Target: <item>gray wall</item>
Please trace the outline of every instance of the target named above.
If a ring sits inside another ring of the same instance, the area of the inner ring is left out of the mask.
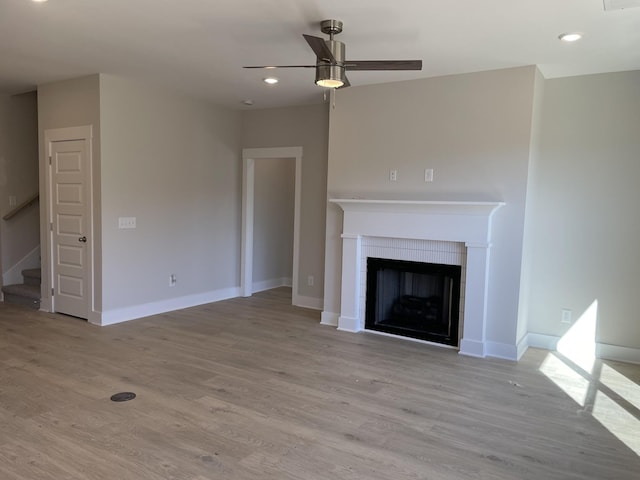
[[[243,148],[261,148],[303,146],[302,169],[300,244],[299,261],[299,295],[310,297],[320,302],[323,297],[324,247],[325,227],[328,120],[327,104],[311,106],[247,111],[243,113],[242,144]],[[313,275],[315,280],[313,287],[307,284],[308,275]]]
[[[37,97],[35,91],[25,94],[10,96],[0,96],[0,215],[4,215],[14,208],[9,203],[9,197],[14,196],[16,200],[16,207],[38,192],[38,147],[37,124]],[[3,275],[22,260],[39,245],[39,211],[36,203],[11,219],[0,224],[0,265]],[[10,281],[22,281],[18,271]]]
[[[104,311],[116,310],[131,306],[157,303],[170,307],[170,300],[239,287],[241,176],[240,113],[215,106],[143,83],[109,75],[101,75],[102,178],[102,206]],[[136,230],[118,230],[118,217],[137,217]],[[177,275],[177,285],[169,287],[169,274]]]
[[[496,200],[507,202],[494,216],[489,289],[487,339],[503,347],[513,349],[517,341],[518,307],[527,177],[531,152],[531,138],[536,72],[535,66],[346,89],[337,92],[336,107],[331,110],[329,145],[328,197],[397,198],[464,200]],[[327,210],[327,236],[325,282],[325,314],[339,314],[340,280],[340,251],[341,211],[331,204]],[[434,183],[424,183],[424,171],[428,167],[434,169]],[[397,182],[389,182],[389,169],[398,170]]]
[[[536,226],[532,223],[535,200],[535,183],[540,161],[540,148],[543,116],[542,112],[543,108],[545,80],[540,72],[536,69],[534,100],[532,119],[531,142],[530,158],[527,178],[525,216],[522,263],[521,270],[520,298],[518,312],[518,321],[516,338],[519,341],[526,337],[528,330],[528,323],[533,262],[532,230]]]
[[[41,86],[37,89],[42,168],[45,161],[43,135],[45,129],[85,125],[93,125],[93,199],[95,308],[99,314],[106,314],[121,320],[204,301],[222,291],[224,295],[237,291],[239,283],[240,207],[240,114],[146,84],[108,75],[96,75]],[[118,219],[121,215],[137,217],[137,228],[133,230],[118,230]],[[46,202],[41,202],[41,222],[46,222]],[[177,275],[177,286],[169,287],[169,274]],[[43,283],[48,276],[43,262]]]
[[[640,229],[640,190],[637,184],[640,177],[640,71],[546,80],[540,150],[533,183],[533,207],[528,238],[532,254],[528,315],[529,332],[555,336],[563,335],[569,326],[560,323],[562,308],[571,309],[575,321],[596,299],[598,303],[598,341],[604,344],[640,348],[640,296],[638,292]]]
[[[102,303],[101,291],[102,293],[101,278],[102,266],[100,254],[101,242],[100,167],[101,163],[100,150],[100,78],[98,74],[84,77],[38,86],[38,115],[40,170],[40,193],[45,192],[45,171],[47,167],[46,146],[44,142],[44,131],[49,129],[91,125],[93,129],[92,149],[93,207],[92,211],[94,235],[93,242],[94,256],[93,261],[94,277],[93,282],[95,294],[94,299],[95,308],[100,311]],[[46,252],[43,252],[42,276],[43,290],[43,305],[50,297],[50,282],[49,267],[46,257]],[[46,199],[40,199],[41,245],[46,245],[46,236],[49,231]]]
[[[282,285],[291,285],[293,264],[294,207],[295,177],[295,159],[285,159],[269,158],[255,160],[254,179],[254,219],[253,242],[253,275],[254,291]]]

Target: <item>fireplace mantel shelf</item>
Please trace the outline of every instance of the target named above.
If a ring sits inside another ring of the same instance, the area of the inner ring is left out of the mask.
[[[489,215],[498,208],[505,205],[505,202],[478,201],[439,201],[417,200],[393,200],[371,199],[343,198],[333,198],[328,201],[339,205],[345,212],[350,211],[367,211],[407,213],[416,213],[445,214],[454,215],[458,214],[465,215]]]

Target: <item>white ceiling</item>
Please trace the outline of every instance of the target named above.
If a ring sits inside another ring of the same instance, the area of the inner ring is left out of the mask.
[[[605,10],[603,0],[199,0],[50,0],[44,4],[27,0],[0,0],[0,93],[16,93],[31,90],[38,84],[100,72],[130,76],[172,87],[233,108],[246,108],[241,101],[252,98],[255,109],[322,102],[322,88],[315,86],[313,69],[282,69],[275,71],[281,83],[270,87],[261,81],[266,71],[241,69],[242,65],[287,64],[314,64],[314,55],[301,34],[324,36],[319,30],[319,21],[330,18],[344,21],[344,32],[336,38],[347,45],[347,59],[361,60],[423,59],[422,72],[351,72],[348,76],[353,86],[536,64],[546,78],[605,72],[640,69],[640,9],[638,0],[605,0],[609,9]],[[581,31],[585,38],[569,45],[558,41],[559,33]]]

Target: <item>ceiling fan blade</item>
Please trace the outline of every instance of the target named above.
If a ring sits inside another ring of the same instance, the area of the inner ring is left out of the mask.
[[[337,63],[331,51],[327,46],[324,39],[319,37],[303,34],[303,36],[309,45],[316,55],[319,60],[325,61],[331,63]]]
[[[422,60],[384,60],[362,61],[354,61],[348,60],[345,64],[346,69],[350,71],[367,70],[422,70]]]
[[[279,65],[277,66],[273,65],[271,66],[244,66],[241,68],[250,69],[269,69],[290,68],[314,68],[317,66],[313,65]]]

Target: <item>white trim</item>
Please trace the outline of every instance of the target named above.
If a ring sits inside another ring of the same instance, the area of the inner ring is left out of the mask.
[[[192,307],[200,305],[238,297],[240,294],[240,289],[236,287],[229,288],[191,295],[139,305],[111,310],[100,313],[99,318],[93,317],[89,319],[90,323],[102,326],[106,326],[124,322],[163,313]]]
[[[528,336],[524,335],[521,340],[517,343],[516,348],[516,361],[519,361],[529,348],[528,340]]]
[[[19,284],[23,282],[22,271],[26,269],[40,268],[40,244],[30,252],[17,262],[17,263],[2,274],[2,284],[5,285]]]
[[[629,363],[640,364],[640,348],[627,347],[607,344],[596,342],[596,357],[601,359],[625,362]],[[556,352],[558,343],[561,338],[560,336],[556,336],[534,333],[529,333],[525,336],[529,347],[543,349]]]
[[[513,361],[518,361],[517,352],[517,347],[514,345],[497,342],[487,341],[485,343],[486,349],[485,354],[487,357],[491,357],[496,358]]]
[[[370,211],[379,212],[388,211],[394,213],[401,209],[406,212],[415,212],[435,214],[476,215],[486,216],[491,215],[497,208],[506,204],[505,202],[483,201],[456,201],[422,200],[394,200],[350,198],[333,198],[328,201],[340,205],[344,211]]]
[[[295,184],[294,217],[293,262],[292,283],[292,304],[296,305],[300,303],[298,291],[300,232],[302,161],[303,147],[279,147],[277,148],[246,148],[242,150],[243,164],[242,226],[241,259],[241,281],[240,288],[242,296],[251,296],[253,284],[252,278],[253,274],[253,238],[254,204],[255,161],[260,159],[285,158],[295,159]]]
[[[544,349],[554,351],[558,348],[557,347],[558,343],[561,337],[543,334],[535,333],[528,333],[526,336],[526,341],[529,347],[536,348]]]
[[[460,342],[460,348],[459,353],[468,356],[476,357],[481,358],[485,358],[486,354],[485,349],[485,342],[469,339],[462,338]]]
[[[596,356],[599,358],[609,360],[625,362],[629,363],[640,364],[640,348],[633,348],[600,343],[596,343]]]
[[[341,315],[338,318],[338,326],[337,330],[346,332],[357,333],[363,330],[360,324],[360,319],[357,317]]]
[[[297,298],[297,302],[292,304],[299,307],[301,307],[316,310],[322,310],[323,306],[323,299],[321,298],[310,297],[306,296],[298,295]]]
[[[280,287],[291,287],[291,283],[292,279],[288,277],[287,278],[283,277],[283,278],[270,279],[253,283],[252,286],[252,290],[254,293],[268,290]]]
[[[338,326],[339,316],[339,314],[337,313],[322,311],[321,315],[321,319],[320,323],[323,325],[331,326],[336,327]]]

